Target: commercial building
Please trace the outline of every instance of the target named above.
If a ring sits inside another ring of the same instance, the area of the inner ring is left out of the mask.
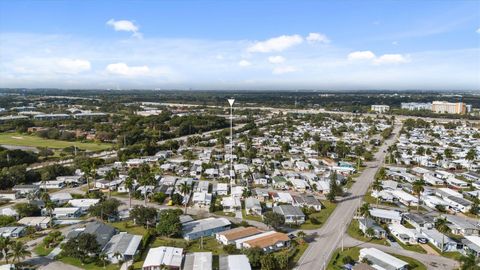
[[[463,114],[467,113],[467,107],[465,103],[461,102],[454,103],[442,101],[433,101],[432,104],[432,111],[436,113],[460,114]]]
[[[432,110],[432,103],[424,103],[410,102],[408,103],[401,103],[401,109],[404,109],[412,111],[415,110]]]
[[[386,105],[371,105],[371,111],[377,112],[378,113],[382,113],[386,112],[390,110],[390,106]]]

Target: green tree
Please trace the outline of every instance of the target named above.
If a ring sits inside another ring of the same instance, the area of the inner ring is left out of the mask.
[[[130,217],[133,219],[135,224],[141,225],[147,227],[150,225],[154,225],[157,219],[157,213],[158,215],[157,209],[156,209],[152,207],[147,207],[139,205],[137,205],[132,208],[130,212]]]
[[[379,197],[378,192],[380,192],[383,188],[381,182],[377,180],[375,180],[372,185],[372,189],[376,191],[377,191],[377,196],[376,200],[377,200],[376,204],[378,205],[378,203],[380,196]]]
[[[41,215],[40,214],[40,210],[36,205],[28,203],[19,203],[14,206],[14,207],[20,217],[37,216]]]
[[[257,247],[252,247],[254,248],[245,249],[244,252],[246,256],[247,256],[251,266],[256,269],[260,268],[261,266],[261,260],[264,254],[263,250],[261,248]]]
[[[11,257],[13,262],[20,262],[20,259],[23,259],[31,255],[31,253],[27,248],[27,247],[23,242],[19,241],[15,241],[10,245],[11,249],[10,257]]]
[[[286,270],[289,269],[289,257],[287,252],[283,251],[284,252],[280,252],[275,255],[275,260],[277,268],[278,269],[282,270]]]
[[[476,156],[476,152],[475,149],[471,149],[467,152],[466,159],[469,160],[475,160]]]
[[[95,235],[88,233],[82,233],[76,237],[69,239],[63,246],[62,251],[62,255],[79,259],[83,263],[85,263],[87,259],[96,256],[100,251],[100,246],[97,241]]]
[[[154,185],[155,183],[155,178],[153,174],[149,165],[147,164],[142,164],[140,168],[140,176],[139,181],[142,186],[143,184],[144,190],[143,189],[144,197],[144,203],[145,207],[147,203],[147,197],[148,195],[146,187],[148,185]]]
[[[278,213],[271,211],[269,211],[264,214],[263,222],[268,226],[272,227],[276,229],[280,228],[285,222],[285,220],[284,216]]]
[[[116,168],[112,168],[110,171],[109,170],[105,176],[105,180],[106,180],[111,184],[115,179],[119,177],[119,170]],[[112,190],[111,186],[109,186],[109,199],[111,196],[111,192]]]
[[[412,188],[413,189],[413,193],[417,195],[417,211],[419,210],[420,204],[420,200],[421,194],[424,190],[424,182],[422,180],[418,180],[414,182]]]
[[[468,254],[467,256],[463,256],[460,258],[461,266],[460,270],[480,270],[480,265],[479,267],[480,261],[480,259],[473,254]]]
[[[4,258],[6,262],[8,265],[9,260],[8,260],[11,256],[10,249],[13,242],[9,237],[6,237],[0,236],[0,259]]]
[[[180,184],[179,189],[180,193],[182,194],[185,199],[186,197],[186,196],[190,194],[191,190],[191,186],[185,181],[184,182]],[[188,200],[185,200],[184,204],[185,210],[184,208],[184,213],[187,214],[187,210]]]
[[[277,266],[275,256],[272,254],[266,254],[268,255],[264,255],[261,259],[261,270],[275,270]]]
[[[159,216],[159,220],[157,224],[157,233],[162,236],[172,237],[177,236],[181,234],[181,225],[179,216],[182,214],[180,209],[180,211],[176,209],[169,209],[165,210],[161,210]]]
[[[121,204],[120,201],[114,198],[111,198],[104,201],[100,202],[95,205],[91,206],[88,210],[91,216],[97,217],[103,220],[105,220],[111,218],[116,218],[118,215],[118,208]]]
[[[370,207],[369,203],[363,203],[363,205],[359,208],[359,212],[362,217],[366,218],[370,216]]]

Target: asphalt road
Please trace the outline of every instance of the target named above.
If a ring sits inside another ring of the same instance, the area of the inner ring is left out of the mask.
[[[385,155],[384,151],[395,142],[398,133],[401,127],[401,123],[395,126],[393,133],[396,134],[382,144],[375,156],[374,161],[366,163],[366,168],[358,178],[349,191],[349,197],[340,198],[336,208],[327,221],[320,229],[313,231],[317,236],[307,249],[298,262],[297,270],[310,270],[325,269],[332,254],[339,245],[348,225],[351,221],[357,208],[361,205],[363,197],[366,193],[370,184],[374,181],[374,177],[378,169],[383,162]]]

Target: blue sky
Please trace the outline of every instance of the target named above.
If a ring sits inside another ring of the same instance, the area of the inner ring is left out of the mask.
[[[207,89],[461,89],[480,90],[480,1],[218,1],[38,1],[0,1],[0,87],[114,88]]]

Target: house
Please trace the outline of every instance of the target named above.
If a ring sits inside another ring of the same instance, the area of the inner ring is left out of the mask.
[[[219,270],[251,270],[251,267],[247,256],[242,254],[240,255],[221,255],[219,258]]]
[[[277,193],[272,193],[272,198],[275,202],[280,203],[285,203],[289,204],[293,203],[293,198],[290,193],[286,192],[275,192]]]
[[[16,185],[11,189],[14,191],[18,192],[19,195],[24,196],[31,193],[35,194],[36,193],[39,191],[39,187],[38,185],[34,185],[18,184],[20,185]]]
[[[247,248],[251,248],[255,247],[260,248],[267,253],[276,251],[290,246],[290,238],[286,234],[278,232],[272,231],[268,231],[238,240],[234,243],[238,249]]]
[[[82,215],[82,211],[80,208],[76,207],[65,207],[61,208],[54,208],[53,212],[51,213],[52,215],[52,217],[54,217],[58,219],[67,219],[78,218]],[[44,209],[42,209],[42,213],[43,215],[47,215],[47,211]]]
[[[161,246],[154,248],[150,248],[143,264],[142,270],[162,270],[165,266],[172,270],[177,270],[181,269],[183,254],[183,249],[181,248]]]
[[[421,230],[421,234],[432,244],[439,250],[443,252],[450,252],[457,251],[457,243],[453,240],[447,236],[435,229],[432,229],[428,230]]]
[[[65,181],[63,180],[52,180],[50,181],[45,181],[41,186],[41,188],[50,189],[61,189],[65,187]]]
[[[368,218],[362,218],[358,219],[359,227],[359,229],[364,233],[362,234],[367,235],[367,230],[372,227],[374,233],[372,236],[378,239],[385,238],[386,236],[386,231],[380,226],[372,219],[367,217]]]
[[[19,216],[16,210],[9,207],[4,208],[0,209],[0,215],[10,216],[14,217],[18,219],[18,215]]]
[[[46,229],[50,226],[51,220],[51,218],[49,217],[25,217],[21,219],[16,223],[27,226],[34,227],[37,229]]]
[[[318,199],[317,199],[312,195],[293,195],[293,201],[294,201],[293,205],[295,206],[302,207],[306,207],[315,209],[315,211],[320,211],[322,207],[322,205]]]
[[[0,199],[7,200],[15,200],[20,197],[20,193],[17,191],[7,191],[3,190],[1,191],[0,192]]]
[[[50,195],[50,200],[55,203],[55,204],[60,205],[64,204],[73,199],[73,198],[70,193],[66,192],[62,192],[58,193],[54,193]]]
[[[196,220],[188,222],[182,224],[182,228],[183,236],[185,240],[194,240],[202,237],[215,235],[213,234],[224,231],[230,229],[232,223],[228,219],[224,218],[215,218],[211,217],[211,218]]]
[[[103,253],[107,255],[108,260],[113,263],[117,263],[120,261],[126,261],[133,260],[133,256],[135,255],[140,244],[142,239],[142,235],[134,235],[123,232],[112,236],[103,249]]]
[[[450,229],[453,234],[461,235],[466,236],[474,235],[478,236],[480,233],[480,221],[477,219],[473,219],[466,217],[462,217],[455,215],[443,215],[446,219],[448,221],[447,225]]]
[[[438,185],[442,185],[444,184],[444,180],[436,177],[430,174],[426,174],[424,175],[423,176],[423,180],[427,183],[434,186]]]
[[[400,224],[390,224],[388,227],[390,231],[391,234],[395,237],[401,242],[405,244],[415,244],[419,243],[417,242],[418,238],[423,238],[417,232],[417,230],[413,229],[406,228],[406,227]]]
[[[402,219],[402,215],[398,212],[393,210],[388,210],[376,208],[373,208],[369,211],[372,218],[373,218],[379,222],[386,223],[401,223]]]
[[[24,226],[10,226],[6,227],[0,227],[0,236],[3,237],[8,237],[15,238],[22,237],[26,232],[26,227]]]
[[[286,225],[287,224],[297,224],[295,225],[303,224],[305,221],[305,216],[301,209],[298,207],[291,205],[280,205],[278,206],[273,207],[273,211],[280,214],[284,216]]]
[[[427,215],[422,215],[414,213],[406,213],[404,216],[405,220],[406,220],[413,226],[418,230],[425,229],[431,229],[434,227],[435,221],[434,217]]]
[[[245,210],[247,214],[252,215],[262,215],[262,208],[261,204],[259,200],[253,197],[249,197],[245,199]]]
[[[242,206],[241,203],[241,202],[239,197],[235,197],[230,196],[222,198],[221,204],[223,208],[223,212],[233,212],[240,211]]]
[[[203,192],[207,193],[209,190],[209,182],[207,181],[199,181],[197,186],[195,190],[197,192]]]
[[[213,259],[212,252],[193,252],[195,253],[190,253],[185,256],[185,259],[183,265],[182,270],[212,270],[212,265]]]
[[[100,199],[73,199],[68,201],[68,202],[72,207],[76,207],[80,208],[82,212],[86,212],[91,206],[95,205],[100,202]]]
[[[233,229],[232,229],[221,232],[215,234],[216,240],[223,244],[224,245],[234,244],[236,240],[237,240],[261,233],[263,232],[255,227],[238,227]]]
[[[365,259],[368,260],[375,269],[401,270],[408,270],[408,263],[393,256],[374,248],[362,248],[360,251],[359,260],[362,261]]]
[[[228,195],[228,184],[226,183],[218,183],[213,186],[213,191],[211,192],[215,192],[217,196],[224,196]]]
[[[194,194],[193,192],[192,203],[199,207],[209,207],[211,203],[212,199],[212,195],[211,193],[203,192],[195,192]]]
[[[463,249],[463,250],[466,255],[470,254],[474,254],[476,257],[480,257],[480,236],[465,236],[465,237],[462,242],[464,246]]]

